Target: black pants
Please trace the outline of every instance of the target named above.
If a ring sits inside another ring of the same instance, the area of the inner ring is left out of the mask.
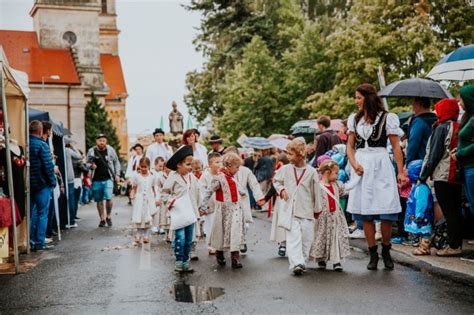
[[[399,215],[398,222],[397,231],[398,229],[398,236],[401,237],[407,237],[408,235],[404,228],[405,217],[407,204],[407,198],[404,198],[400,197],[400,200],[402,211]]]
[[[440,205],[447,224],[449,244],[451,248],[456,249],[462,246],[462,226],[461,203],[462,186],[441,181],[435,181],[434,184],[436,197]]]

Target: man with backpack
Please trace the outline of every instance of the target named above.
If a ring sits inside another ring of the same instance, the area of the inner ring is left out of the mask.
[[[111,146],[107,145],[107,136],[104,134],[99,134],[96,138],[96,145],[90,149],[87,154],[87,161],[91,164],[92,174],[92,191],[94,199],[97,203],[97,207],[100,219],[99,227],[112,226],[111,216],[113,204],[112,200],[114,188],[114,183],[118,183],[120,179],[119,175],[121,170],[120,162],[116,152]],[[105,201],[106,214],[104,210],[104,201]]]
[[[325,116],[321,116],[317,121],[318,128],[320,132],[319,136],[317,137],[316,144],[316,149],[314,161],[313,166],[317,167],[317,158],[323,155],[327,152],[332,149],[334,145],[343,143],[338,133],[330,128],[331,121],[329,117]]]

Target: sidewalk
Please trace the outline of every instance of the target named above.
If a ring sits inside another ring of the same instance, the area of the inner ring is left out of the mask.
[[[392,248],[392,258],[398,263],[409,267],[419,271],[435,275],[439,277],[469,285],[474,286],[474,263],[461,260],[460,257],[439,257],[435,255],[436,249],[432,249],[432,254],[429,256],[416,256],[412,255],[412,251],[415,247],[394,244]],[[368,253],[367,245],[365,239],[352,239],[350,242],[351,246],[357,249]],[[474,252],[474,245],[469,245],[465,242],[463,246],[463,256],[468,254]]]

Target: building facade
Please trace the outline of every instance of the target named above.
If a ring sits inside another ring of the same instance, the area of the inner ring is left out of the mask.
[[[12,67],[28,73],[31,91],[29,105],[38,109],[49,111],[53,118],[62,122],[72,133],[80,148],[85,150],[85,128],[84,113],[86,104],[93,92],[107,111],[119,137],[121,148],[120,155],[126,159],[128,148],[128,133],[125,107],[126,107],[127,92],[118,50],[118,42],[119,32],[116,21],[115,0],[36,0],[30,13],[33,20],[34,30],[30,32],[0,30],[0,44],[3,48]]]

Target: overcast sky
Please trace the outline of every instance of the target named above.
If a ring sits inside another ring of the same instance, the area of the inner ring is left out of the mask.
[[[177,101],[179,110],[185,115],[186,124],[188,113],[183,101],[183,97],[185,90],[185,76],[188,71],[201,68],[203,60],[200,54],[195,51],[192,41],[196,33],[195,27],[199,26],[200,15],[186,11],[182,6],[187,0],[118,0],[116,8],[118,16],[118,26],[121,31],[119,45],[119,50],[129,95],[127,102],[127,112],[129,133],[140,133],[158,127],[161,115],[165,116],[165,127],[168,128],[167,116],[171,110],[171,104],[173,100]],[[0,0],[0,29],[33,30],[32,18],[28,14],[35,0]]]

